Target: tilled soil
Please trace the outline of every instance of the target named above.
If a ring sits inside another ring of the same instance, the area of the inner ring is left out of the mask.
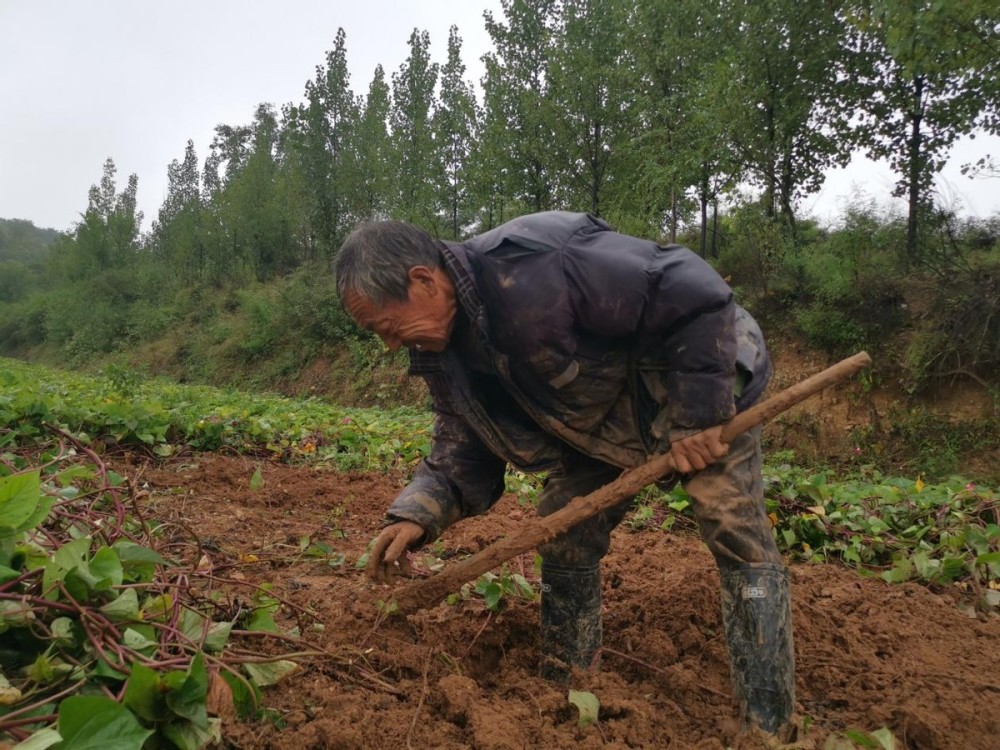
[[[767,746],[761,738],[740,733],[731,704],[726,648],[719,613],[718,575],[704,546],[691,534],[619,528],[604,564],[605,644],[599,672],[575,674],[570,687],[594,693],[600,703],[599,722],[580,729],[565,687],[538,678],[538,604],[534,601],[507,597],[493,614],[480,596],[442,604],[407,617],[385,616],[378,602],[390,599],[392,589],[369,582],[354,565],[380,527],[382,514],[402,484],[401,478],[274,464],[262,465],[263,487],[249,489],[258,462],[248,458],[196,453],[153,464],[134,458],[116,466],[149,491],[146,513],[198,538],[198,544],[176,550],[213,567],[222,577],[274,582],[273,593],[298,608],[282,607],[281,626],[299,626],[307,640],[339,658],[310,660],[300,672],[264,692],[265,702],[281,720],[255,723],[226,722],[226,745],[249,748],[594,748],[753,748]],[[917,585],[890,585],[837,565],[794,564],[792,572],[800,731],[794,747],[819,747],[846,730],[890,728],[903,748],[994,749],[1000,747],[1000,681],[993,666],[1000,637],[1000,619],[970,616],[956,589],[937,593]],[[475,551],[516,530],[534,511],[508,495],[487,515],[450,527],[439,543],[414,556],[417,569]],[[299,554],[301,538],[308,535],[345,557],[339,566]],[[538,586],[533,554],[510,563]]]

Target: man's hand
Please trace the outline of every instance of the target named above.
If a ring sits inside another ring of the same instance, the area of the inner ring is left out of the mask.
[[[366,570],[367,575],[377,583],[389,583],[397,573],[410,576],[412,572],[406,552],[424,536],[425,532],[422,526],[412,521],[400,521],[385,528],[376,539],[370,555]]]
[[[729,449],[729,445],[721,442],[722,425],[720,425],[689,436],[671,443],[671,451],[677,471],[683,474],[687,474],[701,470],[726,454]]]

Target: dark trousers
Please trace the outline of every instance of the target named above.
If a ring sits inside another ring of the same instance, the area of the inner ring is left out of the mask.
[[[683,483],[692,500],[692,509],[699,525],[702,538],[714,556],[720,569],[731,568],[740,564],[765,562],[781,564],[781,558],[772,536],[770,523],[765,512],[761,471],[760,427],[734,438],[727,455],[704,470],[685,479]],[[570,568],[582,568],[594,565],[607,554],[612,530],[623,520],[634,502],[633,497],[583,522],[551,541],[539,546],[539,552],[545,562]],[[621,474],[621,469],[573,451],[568,455],[559,469],[552,472],[547,479],[540,497],[538,513],[544,517],[565,506],[572,498],[588,494],[612,481]]]

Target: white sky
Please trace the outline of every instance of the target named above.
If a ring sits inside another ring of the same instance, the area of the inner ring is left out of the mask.
[[[148,229],[165,196],[168,162],[182,158],[187,139],[193,139],[200,162],[205,161],[216,124],[248,125],[258,103],[301,103],[305,84],[332,46],[338,26],[345,28],[352,90],[364,95],[378,62],[390,77],[408,55],[407,38],[415,27],[430,32],[433,59],[444,63],[449,26],[459,26],[468,78],[478,83],[483,71],[479,58],[491,45],[482,20],[485,8],[501,17],[500,0],[125,0],[0,0],[0,207],[0,217],[28,219],[42,227],[69,229],[86,208],[88,187],[99,181],[105,159],[111,157],[117,166],[119,190],[132,172],[139,176],[138,200]],[[1000,210],[1000,180],[971,181],[959,174],[959,165],[989,153],[1000,156],[1000,138],[981,138],[961,144],[938,184],[943,194],[960,201],[964,213],[984,216]],[[802,208],[824,221],[834,221],[847,199],[861,191],[886,201],[894,179],[889,171],[859,159],[848,169],[835,172],[822,192],[804,201]]]

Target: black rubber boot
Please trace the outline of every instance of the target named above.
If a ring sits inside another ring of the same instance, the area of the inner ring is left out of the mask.
[[[723,620],[727,637],[734,694],[739,705],[744,725],[755,725],[772,735],[790,721],[794,708],[794,659],[788,570],[783,566],[770,563],[755,563],[721,570]]]
[[[599,564],[583,568],[565,567],[542,561],[541,629],[541,676],[546,679],[565,682],[568,678],[572,667],[588,668],[594,666],[595,656],[602,644],[601,579]]]

